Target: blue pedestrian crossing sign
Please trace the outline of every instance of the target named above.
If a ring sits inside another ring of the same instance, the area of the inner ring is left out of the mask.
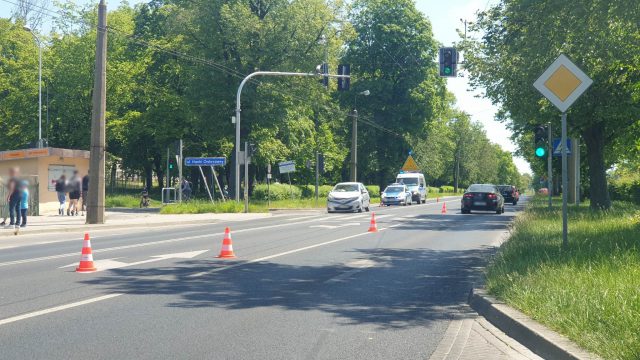
[[[561,139],[557,138],[553,140],[553,150],[552,155],[555,157],[560,157],[562,156],[562,152]],[[571,151],[572,147],[572,143],[570,138],[566,138],[567,142],[566,141],[567,149],[567,155],[572,155]]]

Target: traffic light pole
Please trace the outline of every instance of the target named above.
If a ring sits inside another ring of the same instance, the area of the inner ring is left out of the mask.
[[[249,165],[249,161],[248,142],[244,142],[244,182],[245,180],[244,187],[244,212],[247,213],[249,212],[249,196],[248,192],[249,186],[249,171],[248,173]]]
[[[240,198],[239,192],[240,184],[240,163],[239,159],[240,155],[241,137],[240,128],[241,120],[241,93],[245,84],[254,77],[259,76],[287,76],[310,77],[322,77],[322,76],[338,78],[350,78],[350,75],[337,75],[317,73],[280,72],[268,71],[258,71],[248,75],[243,79],[238,88],[236,98],[236,105],[235,114],[236,112],[235,129],[236,136],[235,143],[235,165],[234,163],[235,170],[234,193],[236,202],[239,202]]]
[[[568,150],[566,145],[567,141],[567,117],[566,113],[562,113],[562,133],[561,140],[562,162],[562,210],[563,230],[562,234],[563,242],[563,248],[567,249],[568,245],[568,170],[567,172],[568,159],[567,152]]]
[[[552,207],[553,185],[553,175],[552,162],[553,144],[552,131],[551,122],[548,125],[548,154],[547,159],[548,181],[548,206],[550,210]]]

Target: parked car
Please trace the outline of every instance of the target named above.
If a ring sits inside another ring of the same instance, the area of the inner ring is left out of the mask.
[[[519,198],[520,195],[518,190],[515,186],[511,185],[498,185],[498,189],[504,198],[505,203],[512,203],[513,205],[517,205]]]
[[[362,183],[354,182],[337,183],[328,195],[327,202],[327,211],[330,213],[338,211],[354,211],[361,212],[364,210],[369,211],[370,203],[370,196],[366,188]]]
[[[425,176],[421,173],[399,173],[396,179],[396,183],[403,184],[407,186],[411,192],[413,201],[419,204],[422,203],[426,203],[428,189],[426,185]]]
[[[386,187],[381,194],[381,203],[386,206],[393,205],[402,205],[404,206],[412,204],[412,196],[411,192],[405,184],[394,183]]]
[[[496,186],[492,184],[473,184],[465,192],[461,201],[461,212],[464,214],[470,214],[472,210],[491,211],[495,211],[497,215],[504,213],[504,198]]]

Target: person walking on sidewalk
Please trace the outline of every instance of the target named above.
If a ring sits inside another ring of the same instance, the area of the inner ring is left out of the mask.
[[[21,220],[20,206],[22,193],[21,194],[19,175],[19,168],[14,167],[9,170],[9,180],[7,186],[8,193],[7,200],[9,204],[9,212],[10,222],[9,227],[13,227],[17,230],[20,224]]]
[[[25,180],[23,180],[20,185],[21,185],[21,192],[22,196],[21,197],[20,210],[22,221],[20,225],[21,228],[25,228],[27,225],[27,216],[29,205],[29,195],[28,182]]]
[[[55,189],[59,203],[59,210],[58,212],[60,216],[63,216],[64,214],[66,199],[66,191],[65,191],[67,186],[66,182],[66,178],[64,174],[63,173],[57,181],[56,179],[55,185]]]
[[[73,177],[69,180],[68,185],[68,189],[70,202],[67,211],[67,216],[78,215],[78,202],[80,198],[81,192],[81,180],[78,174],[77,170],[73,172]]]
[[[82,217],[85,214],[87,205],[87,196],[89,188],[89,171],[82,179],[82,195],[81,193],[82,201]]]

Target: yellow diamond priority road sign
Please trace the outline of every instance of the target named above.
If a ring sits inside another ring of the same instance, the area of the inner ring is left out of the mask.
[[[405,172],[412,172],[419,171],[420,169],[418,165],[415,161],[413,157],[409,155],[406,160],[401,170]]]
[[[593,82],[585,73],[574,64],[564,55],[560,55],[534,83],[534,87],[539,91],[561,111],[566,112],[571,105],[582,95]]]

